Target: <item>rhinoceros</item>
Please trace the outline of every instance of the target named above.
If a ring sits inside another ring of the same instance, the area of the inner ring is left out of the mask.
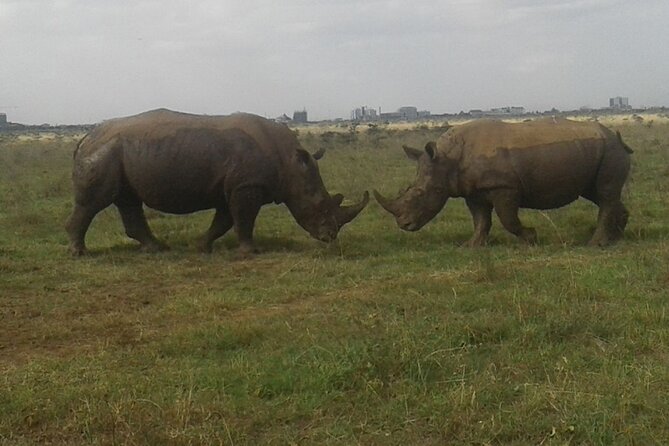
[[[630,148],[623,142],[619,132],[615,133],[596,122],[578,122],[565,119],[546,118],[522,123],[509,123],[493,120],[479,120],[453,127],[446,132],[435,142],[428,142],[423,151],[404,146],[407,156],[418,161],[418,173],[414,184],[395,200],[386,199],[374,189],[375,197],[382,207],[395,216],[398,227],[408,231],[416,231],[438,214],[450,197],[464,197],[474,222],[474,234],[467,244],[471,246],[485,245],[492,224],[491,215],[493,208],[505,229],[528,243],[536,243],[536,230],[523,226],[518,216],[518,208],[549,209],[561,207],[583,197],[599,206],[598,224],[589,244],[603,246],[621,238],[628,219],[628,212],[621,201],[621,192],[630,168]]]
[[[297,222],[314,238],[326,242],[335,239],[341,227],[352,220],[367,204],[370,195],[365,192],[361,201],[351,206],[342,206],[343,196],[338,194],[331,196],[325,188],[315,160],[323,154],[320,150],[313,156],[302,148],[294,133],[286,126],[252,114],[239,113],[226,116],[195,115],[160,109],[133,116],[106,121],[96,127],[80,141],[74,155],[73,181],[74,187],[74,208],[66,224],[72,254],[79,255],[85,252],[85,234],[96,213],[112,204],[118,208],[127,235],[140,242],[142,249],[149,251],[164,249],[165,245],[154,237],[146,221],[143,205],[166,213],[185,214],[207,209],[216,209],[211,226],[199,241],[201,251],[210,252],[214,241],[233,227],[239,241],[239,254],[245,256],[255,251],[252,238],[255,219],[262,205],[272,202],[285,203]]]

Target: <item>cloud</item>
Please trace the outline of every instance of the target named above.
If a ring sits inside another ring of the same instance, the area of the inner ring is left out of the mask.
[[[27,122],[90,122],[161,106],[206,113],[226,113],[241,110],[274,116],[307,106],[311,118],[347,116],[350,109],[363,104],[391,109],[409,104],[439,112],[515,104],[541,108],[604,104],[608,96],[622,92],[647,104],[668,101],[664,79],[669,78],[669,63],[663,55],[669,41],[665,28],[669,15],[669,4],[662,0],[645,0],[635,3],[618,0],[470,0],[364,1],[286,0],[279,3],[267,0],[136,1],[70,0],[3,0],[0,4],[0,25],[3,30],[3,62],[0,66],[0,104],[18,105],[11,119]],[[634,82],[636,72],[645,82]]]

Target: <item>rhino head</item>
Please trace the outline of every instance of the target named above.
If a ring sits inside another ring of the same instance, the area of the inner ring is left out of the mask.
[[[444,206],[449,197],[445,183],[446,176],[445,167],[437,160],[436,143],[430,142],[425,147],[425,151],[422,151],[405,146],[402,147],[409,158],[417,161],[417,176],[414,184],[410,186],[394,200],[383,197],[378,191],[374,190],[374,194],[377,201],[383,208],[394,216],[399,227],[404,230],[411,231],[417,231],[438,214]]]
[[[322,149],[317,152],[313,156],[303,149],[298,148],[295,153],[295,159],[291,166],[290,185],[288,189],[288,195],[285,201],[287,206],[299,225],[303,228],[313,237],[324,242],[330,242],[336,239],[339,230],[346,224],[351,221],[362,211],[369,201],[369,193],[365,192],[362,198],[358,203],[348,206],[341,206],[344,198],[340,193],[332,196],[328,193],[323,183],[316,161],[322,157],[324,151]]]

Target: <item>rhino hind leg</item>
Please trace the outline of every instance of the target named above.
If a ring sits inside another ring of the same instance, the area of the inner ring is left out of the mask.
[[[140,242],[142,250],[148,252],[155,252],[168,249],[166,245],[155,238],[150,229],[141,203],[137,204],[133,204],[115,203],[118,209],[122,219],[126,234],[130,237]]]
[[[630,161],[627,149],[616,146],[607,150],[599,168],[594,186],[584,197],[596,203],[599,207],[597,227],[589,243],[592,246],[605,246],[622,238],[628,220],[629,214],[621,200],[622,191],[630,169]]]
[[[232,228],[233,224],[232,216],[226,206],[225,208],[217,208],[211,224],[208,230],[201,239],[199,245],[200,252],[211,253],[212,251],[214,241],[223,236],[226,232]]]
[[[463,245],[469,247],[477,247],[484,246],[487,242],[487,238],[492,225],[492,205],[483,200],[476,200],[467,198],[466,201],[467,206],[472,216],[474,225],[474,233],[470,239]]]
[[[234,229],[239,242],[238,254],[240,258],[246,258],[257,252],[253,243],[253,232],[256,218],[262,205],[264,204],[263,195],[263,190],[259,187],[243,187],[235,190],[231,195],[229,202],[229,206],[232,217]]]
[[[74,207],[66,223],[65,227],[69,240],[69,249],[72,255],[76,256],[80,256],[86,253],[85,237],[91,223],[95,216],[113,202],[114,186],[113,182],[107,181],[108,182],[94,183],[92,187],[79,187],[75,182],[75,194]]]
[[[99,209],[75,203],[74,209],[68,219],[65,226],[69,239],[69,250],[73,256],[80,256],[86,254],[85,237],[86,233],[94,217],[102,209]]]
[[[520,198],[517,191],[509,190],[498,190],[491,192],[490,197],[496,213],[505,229],[525,242],[529,244],[536,244],[537,240],[536,229],[523,226],[518,216],[520,204]]]
[[[612,242],[619,240],[623,237],[624,230],[627,224],[629,216],[629,213],[621,201],[618,201],[613,207],[611,214],[611,217],[607,223],[607,229],[609,237]]]
[[[617,201],[611,204],[609,203],[600,203],[597,227],[592,237],[588,243],[591,246],[606,246],[622,238],[628,219],[629,213],[621,201]]]
[[[78,256],[86,253],[85,238],[86,233],[93,219],[98,213],[112,204],[118,195],[121,185],[121,166],[114,156],[112,145],[98,149],[92,160],[85,157],[81,160],[75,155],[74,167],[72,176],[74,189],[74,208],[66,223],[65,227],[70,241],[69,249],[73,255]]]
[[[627,174],[627,170],[622,168],[616,175],[606,175],[600,174],[596,187],[584,194],[583,197],[598,205],[599,209],[596,229],[588,244],[590,246],[606,246],[622,238],[629,217],[629,213],[622,202],[621,197],[623,185]]]
[[[622,238],[625,229],[629,218],[629,212],[621,202],[619,205],[618,211],[616,215],[614,230],[614,235],[616,240]]]

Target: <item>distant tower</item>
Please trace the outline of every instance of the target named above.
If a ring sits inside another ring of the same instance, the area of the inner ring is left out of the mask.
[[[0,127],[3,126],[7,125],[7,115],[4,113],[0,113]]]
[[[293,115],[293,122],[298,123],[306,123],[308,122],[306,109],[301,110],[303,111],[295,111]]]
[[[610,98],[609,100],[609,104],[610,108],[617,109],[627,109],[632,108],[629,106],[629,102],[628,97],[623,97],[617,96],[619,97]]]

